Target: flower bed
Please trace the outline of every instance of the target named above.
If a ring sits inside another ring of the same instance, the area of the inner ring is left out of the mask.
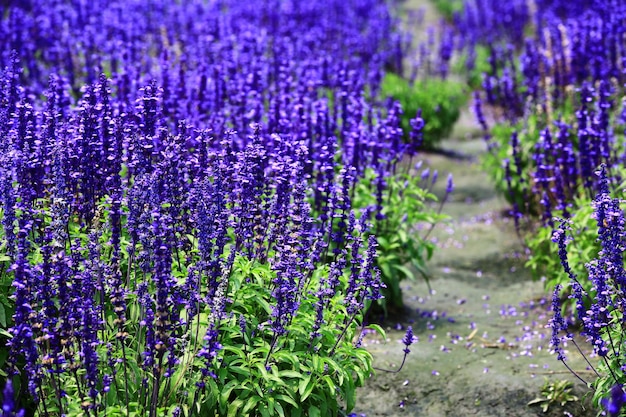
[[[373,374],[371,355],[359,345],[372,303],[402,305],[398,281],[416,274],[404,265],[410,261],[423,273],[433,248],[425,240],[408,234],[416,221],[433,225],[444,218],[426,202],[435,198],[428,191],[437,174],[410,179],[399,164],[414,156],[424,122],[415,114],[407,137],[402,130],[402,106],[379,95],[384,74],[402,55],[395,19],[384,1],[335,1],[307,4],[268,0],[250,5],[240,1],[194,2],[142,1],[73,3],[25,2],[7,7],[0,21],[0,37],[6,47],[0,53],[0,198],[2,203],[0,327],[8,348],[0,349],[1,376],[7,380],[4,413],[17,413],[20,408],[42,416],[101,415],[189,416],[193,415],[320,416],[345,414],[355,406],[355,389]],[[388,238],[403,230],[399,243]]]

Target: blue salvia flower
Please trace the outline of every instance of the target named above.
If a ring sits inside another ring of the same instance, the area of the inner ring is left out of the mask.
[[[511,212],[514,217],[516,230],[519,230],[519,218],[520,210],[519,205],[517,201],[514,197],[515,197],[515,191],[512,185],[512,177],[510,164],[510,160],[506,157],[503,162],[504,167],[505,171],[505,180],[509,196],[511,199],[513,208]]]
[[[265,228],[263,213],[261,209],[265,191],[265,171],[268,157],[260,133],[260,126],[256,125],[252,140],[238,156],[239,161],[236,166],[238,173],[235,179],[237,204],[234,210],[233,214],[238,220],[235,231],[237,238],[236,244],[238,249],[244,249],[248,255],[252,256],[254,250],[253,246],[256,236],[262,235]]]
[[[4,234],[7,244],[7,255],[13,256],[17,245],[15,229],[15,223],[17,219],[15,210],[16,202],[16,198],[15,191],[13,187],[13,181],[12,176],[7,168],[10,164],[9,158],[6,157],[6,153],[1,156],[0,181],[0,197],[2,200],[2,210],[3,212],[2,223]]]
[[[558,245],[558,254],[562,267],[570,279],[573,291],[569,298],[575,299],[577,315],[581,323],[585,323],[585,317],[587,313],[584,304],[583,297],[587,295],[575,274],[573,272],[569,264],[567,253],[567,244],[572,240],[568,235],[570,228],[568,220],[559,220],[559,226],[553,230],[552,237],[552,241]]]
[[[416,117],[410,120],[411,131],[409,132],[410,144],[408,152],[409,156],[414,156],[421,147],[423,143],[423,130],[425,125],[425,121],[422,117],[422,110],[419,108]]]
[[[409,346],[413,345],[414,340],[414,336],[412,326],[408,326],[405,334],[402,340],[402,343],[406,346],[403,350],[405,354],[409,354],[410,352]]]
[[[526,181],[523,175],[522,157],[519,143],[518,132],[513,132],[510,139],[513,161],[515,168],[515,173],[518,180],[520,184],[523,188],[522,192],[522,196],[525,201],[527,193],[526,185]]]
[[[447,178],[446,187],[446,195],[450,194],[453,192],[454,188],[453,176],[452,173],[449,173]]]
[[[39,353],[35,339],[32,323],[32,318],[35,313],[32,308],[36,303],[38,288],[30,284],[36,282],[33,278],[33,274],[27,258],[27,253],[29,249],[28,236],[33,224],[24,218],[28,212],[25,207],[20,207],[24,212],[18,222],[16,258],[14,263],[11,267],[14,279],[12,284],[15,288],[14,297],[16,307],[13,317],[14,326],[8,330],[13,336],[8,343],[10,348],[8,362],[12,374],[17,372],[16,366],[21,355],[25,359],[25,368],[28,378],[28,390],[34,400],[38,400],[37,388],[41,380],[41,367],[39,359]]]
[[[626,395],[621,384],[615,384],[611,389],[610,396],[609,398],[605,398],[601,400],[601,404],[608,413],[610,417],[617,417],[620,415],[626,401]]]
[[[436,183],[438,179],[438,170],[434,170],[431,179],[431,183],[429,189],[433,189],[432,188]]]
[[[367,292],[366,297],[368,299],[374,301],[384,298],[381,290],[387,287],[382,280],[380,269],[374,265],[376,256],[375,249],[377,244],[373,235],[368,240],[368,249],[366,257],[366,264],[362,272],[364,276],[363,278],[364,286]]]
[[[297,289],[303,274],[297,268],[297,248],[292,240],[287,238],[280,238],[277,240],[276,257],[277,263],[273,265],[273,270],[276,271],[276,276],[272,281],[273,287],[272,296],[274,297],[275,303],[272,308],[272,317],[271,321],[272,329],[276,335],[283,335],[287,333],[287,326],[290,322],[293,315],[298,309]]]
[[[528,89],[528,94],[534,98],[537,98],[539,87],[541,74],[540,71],[541,59],[535,42],[527,38],[524,45],[524,51],[520,57],[521,69],[523,77],[524,86]]]
[[[588,126],[589,126],[589,118],[588,103],[592,101],[592,88],[587,84],[583,84],[581,91],[581,106],[576,112],[578,135],[578,148],[580,156],[580,173],[582,177],[584,187],[591,190],[592,184],[592,172],[594,165],[592,155],[595,152],[592,148],[590,141]]]
[[[3,390],[2,413],[2,417],[24,417],[25,413],[25,410],[18,410],[17,406],[15,402],[15,394],[13,388],[12,381],[9,377],[6,382],[5,386]]]
[[[151,370],[155,363],[155,354],[154,349],[156,342],[154,323],[155,314],[154,313],[154,304],[153,299],[148,290],[148,283],[144,281],[138,284],[136,291],[139,304],[141,308],[141,317],[139,323],[140,327],[140,331],[145,332],[145,350],[141,354],[143,359],[142,364],[142,368],[147,371]]]
[[[99,313],[94,308],[94,304],[91,299],[92,294],[87,293],[82,307],[81,336],[81,348],[80,352],[81,362],[80,367],[86,371],[85,377],[88,389],[88,394],[91,399],[91,403],[83,403],[84,410],[86,411],[94,408],[96,399],[99,393],[98,386],[100,383],[100,376],[98,371],[99,357],[96,351],[96,347],[101,343],[97,336],[97,332],[100,327],[98,317],[93,315]],[[93,279],[86,275],[83,279],[88,280]]]
[[[586,292],[578,281],[579,280],[574,280],[571,285],[572,285],[572,293],[569,297],[575,301],[575,306],[579,322],[584,324],[586,311],[583,297],[588,296]],[[585,334],[584,330],[580,334]]]
[[[353,235],[355,229],[356,221],[353,211],[350,215],[346,234],[348,242],[351,242],[350,249],[350,275],[348,281],[348,285],[345,291],[344,300],[348,315],[351,317],[363,309],[362,299],[362,295],[365,290],[363,279],[365,276],[366,271],[364,271],[365,266],[364,261],[360,253],[363,242],[362,238],[359,233],[361,231],[356,231],[356,236]]]
[[[329,211],[331,220],[329,224],[330,233],[330,237],[333,247],[332,249],[334,254],[337,255],[345,243],[345,232],[347,224],[346,219],[352,206],[350,195],[351,190],[355,182],[354,169],[346,168],[342,168],[339,174],[340,184],[335,184],[331,190],[331,197],[329,201]]]
[[[557,243],[558,249],[558,255],[562,266],[564,270],[570,279],[576,279],[570,267],[569,262],[567,256],[567,245],[572,239],[568,237],[567,232],[570,229],[566,220],[561,220],[558,228],[554,229],[552,236],[552,241]]]
[[[491,140],[491,135],[489,132],[489,127],[486,121],[483,111],[482,101],[479,91],[475,91],[473,97],[473,110],[478,121],[481,127],[483,132],[484,138],[487,144],[487,149],[491,151],[496,144]]]
[[[209,377],[216,378],[213,366],[218,353],[222,349],[222,345],[219,342],[219,332],[211,326],[207,331],[203,339],[204,341],[201,349],[198,351],[197,356],[204,360],[204,366],[201,368],[201,372],[204,378]],[[199,384],[203,384],[202,380]]]
[[[594,352],[602,357],[606,356],[609,352],[607,345],[603,337],[603,330],[608,327],[610,318],[607,310],[610,306],[610,289],[607,282],[607,275],[602,264],[598,260],[594,260],[586,265],[590,281],[594,284],[595,296],[596,302],[593,303],[583,319],[583,323],[587,339],[592,345]]]
[[[439,51],[439,74],[442,79],[444,79],[447,77],[449,69],[449,64],[452,54],[454,47],[454,34],[452,30],[446,27],[441,36]]]
[[[609,275],[611,284],[618,288],[624,288],[626,285],[626,272],[623,265],[624,241],[626,235],[625,226],[626,222],[618,199],[612,198],[609,193],[609,189],[606,166],[602,165],[598,173],[599,179],[599,191],[592,205],[594,209],[594,217],[597,222],[599,239],[602,249],[600,253],[600,259],[606,262],[606,270]]]
[[[605,163],[609,163],[611,155],[611,150],[614,146],[614,140],[613,133],[610,126],[611,110],[613,107],[613,103],[611,99],[613,92],[613,88],[608,80],[601,80],[597,95],[598,96],[597,103],[598,110],[595,115],[593,123],[594,128],[600,136],[600,152],[602,159]]]
[[[561,314],[561,308],[560,295],[562,287],[558,284],[554,290],[552,298],[552,308],[553,316],[549,323],[552,330],[551,346],[557,354],[557,359],[564,362],[566,359],[563,349],[561,345],[562,338],[560,335],[561,332],[567,331],[567,325]]]
[[[540,139],[535,146],[533,156],[534,163],[536,167],[535,179],[535,183],[533,187],[533,191],[542,196],[540,202],[542,206],[542,217],[545,224],[553,225],[552,213],[553,205],[551,197],[554,192],[552,185],[555,179],[551,167],[551,162],[549,159],[552,149],[552,141],[550,132],[548,128],[541,130]]]
[[[561,121],[554,122],[558,129],[555,147],[557,154],[555,162],[561,167],[561,172],[565,186],[569,194],[575,191],[578,185],[578,177],[579,175],[577,153],[574,149],[573,142],[571,139],[571,126]]]

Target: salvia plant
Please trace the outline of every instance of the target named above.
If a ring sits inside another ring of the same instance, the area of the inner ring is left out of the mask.
[[[575,304],[575,316],[582,328],[580,332],[590,346],[592,353],[600,359],[598,367],[588,364],[595,373],[595,379],[589,382],[577,375],[584,382],[592,385],[595,390],[594,401],[598,406],[603,406],[611,416],[620,416],[626,397],[623,388],[624,381],[623,326],[624,296],[622,291],[624,275],[624,254],[625,224],[622,200],[613,197],[610,192],[607,168],[603,165],[598,172],[599,180],[598,191],[592,202],[593,218],[596,223],[595,231],[600,249],[596,256],[589,259],[585,264],[585,273],[578,274],[573,271],[568,254],[575,248],[568,220],[562,219],[553,234],[553,240],[557,245],[563,270],[571,281],[572,292],[570,297]],[[563,343],[571,343],[578,348],[580,354],[584,355],[561,311],[560,287],[556,286],[552,305],[554,314],[551,325],[553,331],[552,344],[559,360],[567,363]],[[589,289],[584,288],[587,281],[591,284]]]
[[[468,97],[462,83],[444,79],[430,79],[423,81],[415,80],[413,84],[397,75],[390,73],[384,77],[381,87],[381,94],[396,100],[401,103],[403,112],[401,124],[406,140],[414,129],[411,122],[417,118],[425,122],[421,132],[422,138],[420,148],[431,150],[437,146],[440,141],[448,137],[460,115],[460,109],[466,102]]]
[[[390,300],[401,303],[398,282],[409,274],[407,262],[423,273],[433,248],[425,235],[413,234],[418,223],[428,230],[444,218],[428,203],[435,175],[411,176],[407,170],[423,140],[425,120],[412,114],[408,133],[402,132],[402,105],[381,95],[381,84],[387,70],[400,70],[408,35],[398,30],[389,5],[380,1],[331,1],[308,3],[280,0],[249,3],[229,0],[177,2],[158,1],[16,2],[5,8],[0,18],[0,197],[1,220],[0,335],[6,345],[0,352],[4,388],[3,415],[178,416],[206,415],[295,416],[341,415],[355,407],[355,391],[373,372],[372,357],[361,345],[370,306]],[[388,238],[393,228],[402,232],[402,249]],[[406,355],[414,338],[409,330],[403,341]]]
[[[419,277],[425,280],[428,285],[430,275],[426,263],[432,257],[436,245],[428,239],[435,225],[446,220],[447,216],[441,214],[441,210],[448,196],[453,190],[454,186],[452,177],[448,176],[445,197],[440,201],[437,212],[425,208],[437,200],[431,192],[433,186],[437,180],[438,172],[426,168],[420,171],[421,163],[411,166],[410,161],[404,171],[386,179],[371,171],[366,173],[365,177],[355,190],[355,202],[366,210],[368,206],[380,208],[376,214],[377,220],[370,232],[375,235],[378,245],[377,265],[380,269],[382,281],[384,285],[382,292],[384,296],[378,303],[386,313],[390,310],[399,311],[403,308],[401,282],[406,279],[414,280]],[[371,189],[380,190],[371,194]]]
[[[461,108],[465,105],[469,97],[469,91],[463,81],[459,80],[465,78],[462,74],[466,69],[459,70],[458,60],[453,59],[455,50],[459,49],[459,38],[451,26],[442,20],[439,26],[430,26],[423,28],[423,13],[408,13],[405,19],[404,26],[410,31],[423,30],[426,35],[420,38],[403,42],[399,47],[405,60],[396,64],[402,71],[388,72],[382,79],[380,96],[398,101],[403,107],[402,126],[406,140],[412,130],[411,121],[416,117],[426,121],[420,146],[426,150],[432,150],[438,147],[439,142],[448,137],[460,115]],[[468,78],[477,78],[475,70]],[[446,0],[442,4],[451,3]]]

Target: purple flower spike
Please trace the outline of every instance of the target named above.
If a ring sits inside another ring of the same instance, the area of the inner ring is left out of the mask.
[[[2,416],[9,417],[23,417],[26,411],[22,410],[17,411],[17,408],[15,403],[14,392],[11,379],[8,379],[4,388],[3,393],[2,412]]]
[[[615,384],[612,388],[610,398],[606,398],[602,400],[602,406],[604,407],[611,417],[615,417],[619,416],[622,409],[626,400],[626,394],[620,384]]]
[[[447,179],[446,194],[450,194],[454,190],[454,186],[453,177],[452,173],[449,173]]]
[[[405,346],[404,353],[406,354],[410,353],[409,345],[413,344],[414,338],[413,329],[412,331],[412,326],[408,326],[406,333],[403,339],[402,338],[402,342]]]

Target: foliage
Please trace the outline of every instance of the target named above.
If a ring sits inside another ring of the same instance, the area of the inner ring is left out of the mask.
[[[424,177],[409,171],[412,167],[408,163],[406,172],[399,172],[382,179],[372,170],[368,170],[363,178],[356,186],[354,200],[355,208],[380,207],[372,232],[376,236],[378,244],[377,265],[381,272],[385,287],[382,291],[384,297],[378,301],[385,311],[389,309],[397,309],[403,306],[400,284],[405,279],[415,280],[419,276],[428,282],[429,274],[425,263],[432,257],[435,245],[426,238],[430,232],[437,224],[447,220],[447,216],[439,213],[433,204],[438,200],[429,190],[432,185],[430,176]],[[371,193],[378,188],[384,180],[384,187],[380,193]],[[446,195],[438,208],[445,202]],[[449,184],[449,192],[453,191]]]
[[[344,271],[317,264],[289,288],[295,307],[279,311],[282,267],[293,268],[280,239],[271,244],[258,241],[255,252],[238,251],[234,242],[227,244],[222,255],[212,261],[223,272],[215,283],[201,272],[204,255],[202,226],[192,230],[181,247],[172,247],[160,238],[159,222],[168,222],[166,213],[174,207],[165,202],[153,207],[151,216],[156,242],[147,236],[136,241],[125,227],[118,246],[111,246],[115,215],[106,199],[96,209],[99,215],[87,229],[74,222],[68,225],[67,254],[60,248],[51,264],[47,257],[52,247],[62,248],[61,242],[46,238],[29,253],[29,265],[19,264],[14,274],[17,302],[29,296],[21,290],[22,274],[29,269],[62,268],[70,255],[81,273],[66,278],[72,289],[72,301],[81,306],[73,335],[62,336],[65,326],[70,326],[74,311],[63,311],[64,291],[58,276],[32,293],[30,309],[41,312],[31,320],[38,341],[47,332],[50,344],[37,344],[36,369],[40,414],[76,416],[97,414],[116,415],[322,416],[338,414],[340,409],[351,410],[355,404],[355,391],[373,371],[371,355],[357,345],[363,310],[378,297],[372,277],[374,239],[372,235],[367,256],[362,252],[360,230],[353,224],[345,236],[345,245],[351,248],[333,262],[353,265]],[[294,239],[286,248],[291,252],[304,242],[298,222],[285,224],[284,232]],[[18,314],[12,336],[21,339],[23,325]],[[116,281],[114,267],[117,262],[127,280],[126,284]],[[108,271],[103,287],[98,290],[97,271]],[[65,337],[63,351],[55,350],[55,342]],[[267,244],[267,255],[250,257]],[[144,183],[140,179],[129,193],[134,195]],[[42,227],[49,230],[52,219],[47,215]],[[120,223],[128,225],[134,221],[124,214]],[[134,262],[134,254],[153,261]],[[234,237],[232,225],[221,232]],[[31,361],[28,352],[19,352]],[[46,292],[51,299],[39,298]],[[165,186],[157,180],[154,187]]]
[[[596,406],[606,408],[611,416],[618,416],[626,398],[621,388],[626,380],[624,375],[623,344],[623,314],[626,301],[622,290],[624,279],[624,258],[626,233],[623,206],[622,201],[610,195],[609,182],[604,164],[599,171],[599,190],[591,204],[593,211],[592,216],[596,226],[594,233],[596,240],[586,239],[568,247],[571,243],[569,221],[562,220],[554,232],[552,240],[558,245],[558,254],[563,270],[570,279],[571,293],[570,297],[575,305],[574,313],[580,325],[580,333],[585,336],[592,349],[593,354],[599,358],[599,367],[594,370],[596,378],[591,384],[595,391],[593,398]],[[561,311],[562,304],[560,298],[561,286],[557,285],[554,291],[552,306],[554,315],[550,323],[553,331],[552,344],[560,361],[567,361],[562,345],[563,340],[577,344]],[[586,271],[580,275],[576,273],[578,266],[571,266],[568,254],[572,252],[581,250],[590,258],[578,260],[585,263]],[[585,244],[593,247],[598,246],[600,250],[589,253],[588,248],[577,246]]]
[[[542,385],[541,394],[542,396],[532,400],[528,404],[529,406],[538,405],[541,407],[543,413],[547,413],[552,406],[558,405],[564,407],[567,403],[578,401],[578,397],[571,392],[573,385],[571,381],[564,380],[550,381],[546,378],[543,387]]]
[[[460,108],[466,103],[467,95],[464,84],[450,80],[435,79],[419,80],[412,85],[406,80],[392,73],[387,73],[384,78],[381,87],[381,93],[383,97],[391,97],[402,105],[403,112],[401,126],[407,138],[411,129],[410,119],[414,119],[421,109],[421,117],[426,121],[423,130],[423,148],[431,149],[435,147],[437,143],[448,136],[460,115]]]
[[[491,66],[489,62],[490,56],[490,52],[488,48],[481,44],[476,44],[461,52],[453,65],[453,70],[455,74],[465,79],[468,86],[473,90],[479,89],[482,85],[484,74],[488,74],[491,70]]]
[[[433,0],[434,5],[439,12],[441,14],[448,20],[452,20],[454,14],[462,11],[464,4],[464,0]]]
[[[578,277],[586,293],[592,293],[592,283],[587,277],[587,271],[585,265],[588,260],[597,256],[601,247],[597,241],[597,228],[590,201],[584,198],[575,200],[573,207],[581,207],[574,211],[568,222],[568,239],[571,250],[567,252],[567,259],[574,275]],[[530,257],[525,266],[532,270],[536,277],[545,276],[545,289],[553,289],[559,284],[563,290],[563,295],[567,296],[571,294],[571,279],[561,266],[558,246],[552,242],[553,229],[549,227],[541,227],[526,236],[525,242],[530,250]],[[563,307],[573,311],[575,307],[575,300],[564,300]],[[562,213],[555,211],[554,216],[562,218]]]
[[[519,143],[522,148],[516,151],[519,159],[519,171],[522,175],[512,175],[507,183],[505,161],[514,161],[514,153],[511,144],[511,137],[517,127],[506,124],[497,124],[492,128],[488,151],[483,154],[481,162],[483,170],[490,176],[498,192],[512,205],[518,207],[522,213],[533,212],[533,206],[528,199],[527,191],[530,180],[528,167],[529,157],[539,137],[538,132],[534,128],[534,124],[530,123],[528,127],[522,134]]]

